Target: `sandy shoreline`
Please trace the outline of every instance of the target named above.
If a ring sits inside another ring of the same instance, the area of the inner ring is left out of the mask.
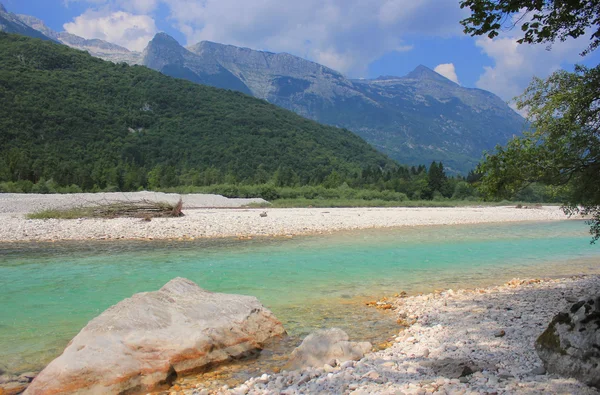
[[[207,196],[211,196],[208,201],[215,202],[214,195],[184,195],[184,216],[179,218],[156,218],[149,222],[131,218],[104,219],[46,220],[31,220],[26,218],[26,213],[40,209],[39,200],[27,198],[33,195],[0,195],[0,242],[54,241],[59,240],[158,239],[181,239],[274,236],[289,236],[325,233],[346,230],[432,225],[449,225],[533,221],[551,221],[569,219],[557,206],[547,206],[537,209],[518,209],[514,207],[401,208],[297,208],[291,209],[207,208],[190,208],[190,204],[186,205],[186,198],[195,202],[193,207],[198,207]],[[45,207],[65,206],[64,195],[42,195],[45,199]],[[247,204],[245,199],[237,205]],[[53,196],[59,201],[53,204]],[[237,203],[230,203],[231,208]]]

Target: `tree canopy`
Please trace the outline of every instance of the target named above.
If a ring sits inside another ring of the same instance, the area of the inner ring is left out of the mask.
[[[51,179],[60,185],[76,185],[86,190],[111,186],[123,190],[151,187],[169,187],[177,185],[179,176],[191,178],[188,184],[200,184],[214,180],[259,182],[254,177],[270,176],[279,171],[284,184],[296,179],[303,184],[319,184],[333,171],[346,176],[358,173],[365,167],[396,168],[397,164],[367,144],[364,140],[347,130],[318,124],[261,100],[236,92],[208,87],[169,77],[145,67],[106,62],[66,46],[21,36],[0,33],[0,174],[0,181],[16,182],[22,180],[34,183]]]
[[[588,53],[596,49],[600,44],[600,1],[596,0],[462,0],[460,4],[461,8],[469,8],[472,15],[461,21],[466,33],[474,36],[481,35],[486,35],[491,38],[498,36],[503,29],[519,28],[524,34],[517,42],[530,44],[537,43],[551,43],[557,40],[564,41],[568,38],[577,38],[590,32],[590,44],[584,53]]]
[[[545,80],[535,78],[521,97],[517,99],[517,107],[527,111],[532,130],[509,142],[506,147],[497,147],[496,152],[486,155],[478,170],[483,174],[479,190],[487,197],[508,197],[514,195],[531,183],[542,182],[555,187],[555,193],[561,197],[565,211],[570,214],[582,214],[591,216],[591,233],[596,241],[600,235],[600,67],[587,68],[578,65],[572,73],[563,70],[557,71]],[[524,36],[519,43],[532,43],[551,42],[584,35],[589,28],[596,29],[590,38],[591,42],[584,54],[596,49],[600,42],[600,2],[572,0],[562,1],[511,1],[465,0],[460,5],[471,8],[472,16],[462,21],[466,32],[475,35],[487,34],[492,38],[498,35],[504,19],[520,12]],[[523,16],[528,13],[534,14],[528,19]]]

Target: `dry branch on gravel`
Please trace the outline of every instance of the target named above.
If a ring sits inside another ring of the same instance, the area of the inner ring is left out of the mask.
[[[182,201],[181,199],[175,204],[164,202],[157,202],[146,200],[116,202],[92,206],[63,209],[51,209],[29,214],[27,218],[34,219],[52,219],[101,218],[120,218],[124,217],[137,218],[178,217],[182,216]]]

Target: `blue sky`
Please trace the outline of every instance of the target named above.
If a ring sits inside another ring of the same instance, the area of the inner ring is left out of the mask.
[[[588,44],[587,38],[556,43],[549,52],[544,45],[531,46],[515,44],[518,30],[504,32],[498,39],[472,38],[464,35],[459,22],[468,12],[460,9],[458,0],[306,0],[295,0],[0,0],[10,12],[32,15],[44,20],[49,27],[58,31],[66,30],[86,38],[101,38],[124,46],[132,50],[142,50],[155,33],[163,30],[185,45],[207,40],[275,52],[288,52],[326,65],[354,78],[372,78],[382,75],[405,75],[421,63],[468,87],[476,87],[492,91],[505,100],[509,100],[523,91],[533,76],[543,77],[560,68],[572,69],[574,63],[597,65],[600,55],[595,53],[583,59],[578,55]]]

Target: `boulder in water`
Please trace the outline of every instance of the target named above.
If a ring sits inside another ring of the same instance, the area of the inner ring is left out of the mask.
[[[147,392],[168,386],[175,377],[203,370],[209,366],[243,356],[260,349],[269,338],[286,334],[282,324],[255,297],[208,292],[187,279],[175,278],[158,291],[136,294],[111,307],[90,322],[71,341],[61,356],[52,361],[33,381],[25,394],[53,394],[66,393],[111,394]]]
[[[545,368],[548,372],[577,379],[591,386],[600,388],[600,296],[586,301],[580,301],[572,305],[569,311],[560,313],[555,316],[547,328],[537,340],[535,344],[536,351],[544,363]]]
[[[293,350],[291,354],[290,359],[286,365],[286,368],[291,370],[309,367],[322,367],[326,364],[330,364],[337,359],[340,363],[351,360],[358,360],[371,350],[372,346],[370,342],[350,342],[349,337],[343,330],[336,328],[319,330],[308,335],[303,341],[300,346]]]

